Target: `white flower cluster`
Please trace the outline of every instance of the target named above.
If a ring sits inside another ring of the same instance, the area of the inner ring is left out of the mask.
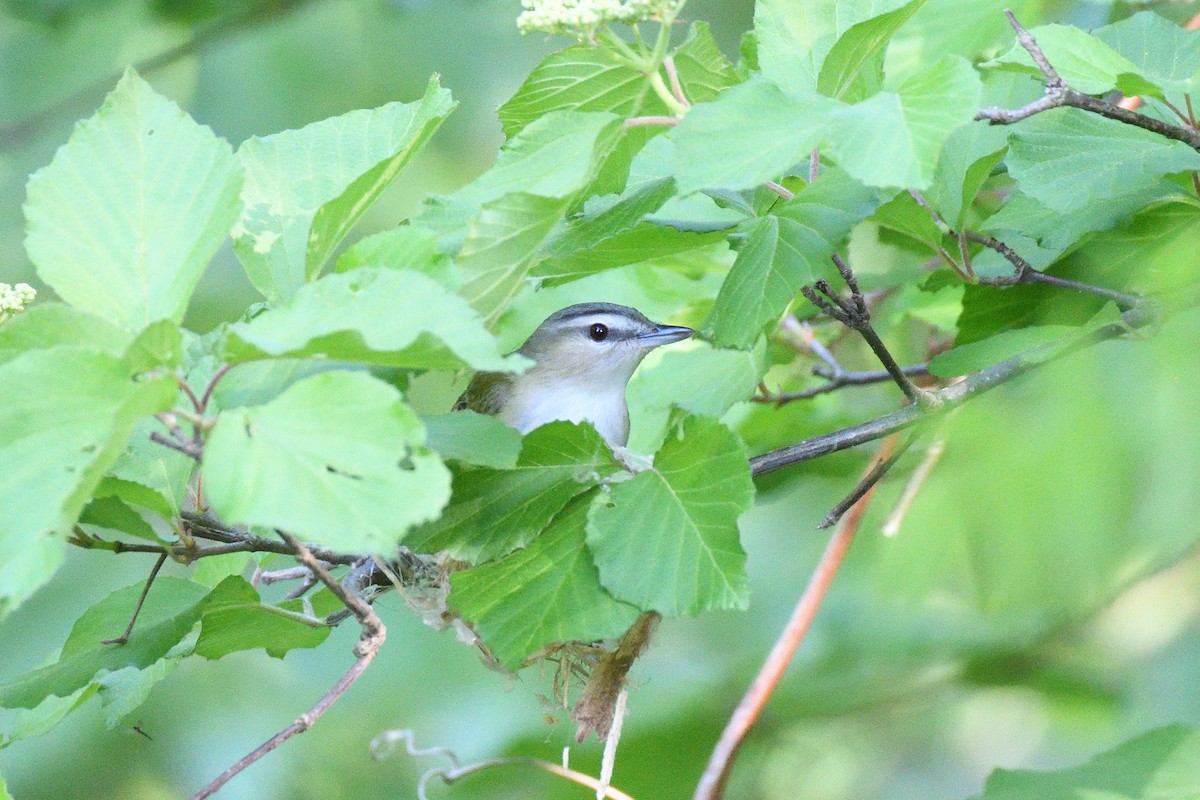
[[[525,33],[538,31],[590,40],[600,25],[615,22],[627,24],[652,19],[676,5],[677,0],[522,0],[522,6],[526,9],[518,18],[517,23],[520,30]]]
[[[36,298],[36,290],[26,283],[19,283],[14,286],[4,283],[0,283],[0,323],[9,317],[24,310]]]

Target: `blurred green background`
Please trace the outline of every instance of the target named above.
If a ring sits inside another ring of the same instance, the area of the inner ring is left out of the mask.
[[[1193,553],[1200,514],[1198,312],[1170,320],[1148,341],[1109,343],[998,391],[958,413],[945,430],[948,448],[897,537],[884,538],[879,527],[903,488],[903,474],[884,485],[813,632],[737,763],[730,798],[962,798],[976,793],[993,767],[1072,765],[1151,726],[1177,721],[1200,725],[1200,562]],[[251,0],[4,0],[0,17],[0,281],[35,281],[22,251],[21,203],[26,176],[49,161],[76,119],[89,115],[127,63],[231,143],[391,100],[414,100],[435,71],[461,104],[432,144],[369,214],[362,232],[394,226],[428,193],[452,191],[486,168],[501,140],[494,112],[540,58],[565,43],[517,33],[518,0]],[[372,761],[367,744],[382,730],[412,727],[421,746],[444,745],[468,760],[518,752],[558,761],[571,733],[562,713],[543,704],[551,675],[529,670],[513,683],[481,666],[473,650],[425,626],[390,594],[377,604],[391,634],[377,662],[314,730],[289,742],[224,788],[220,798],[386,798],[414,796],[417,777],[431,764],[400,755]],[[753,595],[750,611],[666,623],[637,669],[614,784],[640,800],[688,797],[722,726],[788,615],[826,539],[814,525],[854,483],[866,455],[846,452],[760,481],[758,506],[743,519]],[[158,688],[129,724],[109,732],[95,701],[47,735],[0,750],[0,770],[15,798],[183,798],[310,706],[349,667],[356,630],[344,625],[319,650],[291,652],[283,661],[245,652],[214,663],[191,659]],[[56,579],[0,625],[0,680],[52,659],[78,613],[116,588],[141,580],[150,563],[142,557],[73,551]],[[739,409],[750,441],[792,441],[894,408],[894,392],[884,386],[795,406],[783,411]],[[537,772],[509,768],[484,773],[430,795],[469,798],[585,798],[587,790]],[[197,331],[234,316],[256,297],[230,250],[223,250],[201,284],[188,323]],[[994,20],[1003,4],[987,0],[933,0],[913,21],[897,51],[961,32],[958,12]],[[739,36],[751,26],[753,3],[691,0],[684,18],[708,20],[723,51],[736,60]],[[1091,26],[1128,13],[1133,6],[1098,2],[1028,3],[1026,22],[1053,19]],[[1178,236],[1155,254],[1167,266],[1192,264],[1192,238]],[[573,746],[571,765],[596,773],[599,745]],[[1137,218],[1113,239],[1133,242],[1143,233]],[[1160,10],[1181,20],[1196,4],[1170,3]],[[982,38],[1006,36],[1002,18]],[[624,270],[603,280],[631,287]],[[902,466],[913,467],[924,455],[919,445]]]

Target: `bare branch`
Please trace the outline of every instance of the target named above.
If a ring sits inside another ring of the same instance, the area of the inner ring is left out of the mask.
[[[1033,36],[1019,23],[1011,11],[1004,11],[1017,34],[1017,40],[1029,54],[1046,79],[1046,94],[1038,100],[1016,109],[1005,109],[997,107],[984,108],[976,114],[975,119],[988,121],[994,124],[1012,124],[1050,109],[1060,107],[1073,107],[1150,131],[1170,139],[1183,142],[1200,151],[1200,132],[1189,126],[1176,126],[1142,114],[1130,109],[1081,93],[1067,86],[1048,60]]]
[[[868,442],[907,428],[932,415],[946,412],[1016,377],[1045,364],[1103,341],[1115,338],[1158,321],[1162,316],[1158,310],[1141,304],[1123,313],[1121,323],[1104,326],[1057,352],[1053,358],[1032,362],[1023,355],[1018,355],[971,374],[962,381],[932,393],[939,399],[939,405],[927,409],[912,405],[860,424],[811,438],[761,455],[751,459],[752,473],[757,476]]]
[[[793,199],[795,194],[776,182],[768,180],[763,182],[763,186],[778,195],[786,201]]]
[[[831,538],[793,612],[762,667],[728,722],[710,757],[693,796],[693,800],[718,800],[723,796],[725,784],[738,750],[777,686],[811,625],[859,527],[874,487],[869,487],[866,493],[855,505],[852,513],[846,516]],[[877,457],[881,462],[890,459],[899,440],[894,434],[881,444]]]
[[[829,512],[818,525],[818,529],[827,529],[837,523],[849,509],[871,491],[910,447],[917,438],[917,432],[910,432],[900,444],[886,457],[878,456],[874,464],[850,493]]]
[[[678,124],[680,118],[669,116],[642,116],[627,118],[624,123],[626,127],[651,126],[667,126],[672,127]]]
[[[811,302],[827,314],[860,334],[871,348],[889,375],[909,400],[915,404],[930,405],[938,403],[936,396],[915,386],[897,363],[871,324],[868,306],[851,269],[839,255],[833,254],[832,260],[851,291],[851,298],[847,300],[834,293],[827,282],[820,280],[810,286],[802,287],[801,292]]]
[[[782,405],[791,402],[810,398],[835,391],[843,387],[869,385],[893,380],[891,374],[887,370],[865,371],[843,371],[835,372],[816,365],[813,369],[814,374],[827,379],[824,383],[801,391],[773,394],[763,394],[752,397],[751,401],[756,403]],[[923,363],[901,367],[901,371],[909,378],[928,375],[928,365]]]
[[[418,800],[427,800],[426,788],[429,781],[435,777],[441,778],[445,783],[450,784],[468,776],[489,769],[502,766],[524,766],[533,767],[565,778],[595,791],[603,790],[603,796],[612,800],[634,800],[631,796],[611,786],[602,786],[601,782],[588,775],[545,760],[526,757],[511,757],[491,759],[447,770],[435,769],[428,772],[423,775],[418,786]]]
[[[127,643],[151,587],[160,570],[167,559],[167,552],[162,552],[150,572],[140,595],[136,603],[130,619],[124,631],[120,636],[113,639],[102,640],[100,644],[110,644],[123,645]]]
[[[197,512],[183,511],[181,517],[188,532],[197,538],[228,543],[245,545],[246,550],[252,552],[269,552],[293,556],[293,552],[284,542],[257,536],[245,530],[229,526],[211,515]],[[313,547],[309,550],[315,557],[328,564],[351,566],[362,560],[362,555],[341,553],[323,548]]]
[[[374,658],[386,637],[386,628],[369,604],[359,597],[350,593],[333,577],[322,563],[303,543],[283,532],[278,534],[291,549],[297,560],[307,567],[350,609],[362,627],[362,634],[354,649],[356,661],[328,693],[321,698],[309,711],[301,715],[297,720],[239,760],[193,796],[191,800],[203,800],[216,792],[227,782],[288,739],[311,728],[328,709],[361,675]]]
[[[663,65],[667,73],[671,89],[674,96],[681,106],[686,109],[690,108],[690,104],[686,97],[682,88],[677,68],[672,55],[668,55],[663,58]]]
[[[907,513],[921,488],[944,453],[946,441],[944,437],[938,435],[930,444],[927,449],[926,456],[915,470],[907,483],[899,501],[889,514],[882,528],[883,535],[891,537],[897,534]]]

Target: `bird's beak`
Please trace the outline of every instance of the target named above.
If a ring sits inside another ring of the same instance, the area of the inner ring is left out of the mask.
[[[691,336],[695,333],[693,329],[681,326],[659,325],[654,331],[636,336],[637,340],[643,347],[655,347],[682,340]]]

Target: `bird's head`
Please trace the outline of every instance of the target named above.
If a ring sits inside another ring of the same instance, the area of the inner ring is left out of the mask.
[[[622,390],[638,365],[649,351],[659,346],[687,338],[695,332],[691,328],[654,323],[634,308],[608,303],[585,303],[567,307],[549,316],[525,342],[518,352],[538,362],[528,375],[539,381],[569,381],[577,385],[593,385],[599,388],[618,387]]]

